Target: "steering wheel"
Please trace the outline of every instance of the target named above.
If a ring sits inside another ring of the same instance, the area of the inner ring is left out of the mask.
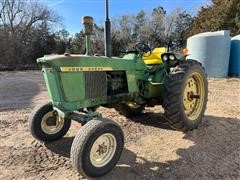
[[[135,49],[141,53],[144,54],[145,53],[149,53],[149,57],[152,53],[152,50],[151,49],[147,44],[140,42],[136,44]]]
[[[129,54],[130,53],[136,54],[140,53],[136,50],[129,50],[121,49],[120,52],[120,54]]]
[[[152,50],[151,49],[147,44],[140,42],[136,44],[134,49],[136,50],[130,50],[122,49],[120,52],[120,54],[126,54],[131,53],[143,55],[144,54],[148,54],[149,57],[152,53]]]

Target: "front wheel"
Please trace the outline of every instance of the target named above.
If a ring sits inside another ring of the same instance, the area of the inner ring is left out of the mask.
[[[118,161],[121,155],[124,145],[124,138],[123,133],[121,129],[117,124],[112,121],[103,119],[104,120],[92,120],[83,126],[74,139],[71,149],[71,158],[73,166],[80,174],[86,177],[98,177],[102,176],[106,174],[114,168]]]
[[[164,96],[163,107],[165,111],[164,114],[167,120],[174,129],[182,130],[184,131],[188,130],[192,130],[198,127],[202,120],[204,113],[206,109],[208,93],[208,87],[207,78],[204,69],[200,63],[196,61],[192,60],[188,60],[182,63],[171,69],[171,70],[165,81],[165,92]]]
[[[46,142],[54,141],[59,139],[63,137],[68,131],[71,125],[71,120],[66,118],[62,118],[55,114],[51,103],[46,103],[44,104],[39,106],[34,109],[28,119],[29,127],[31,133],[33,137],[41,141]]]

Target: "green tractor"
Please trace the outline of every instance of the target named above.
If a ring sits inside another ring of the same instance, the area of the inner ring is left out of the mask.
[[[124,136],[122,131],[118,124],[108,119],[102,118],[101,114],[95,111],[100,105],[109,108],[114,108],[121,114],[128,116],[136,116],[142,112],[146,106],[151,107],[158,105],[162,105],[165,111],[164,115],[170,126],[175,129],[185,131],[192,130],[198,127],[203,117],[206,108],[208,91],[206,74],[200,63],[194,60],[186,60],[187,55],[172,53],[169,48],[156,48],[152,51],[149,46],[143,43],[138,43],[134,50],[125,52],[123,57],[110,57],[110,45],[109,41],[110,23],[108,17],[106,23],[106,56],[93,55],[91,48],[91,35],[93,31],[93,18],[89,17],[83,17],[84,30],[86,37],[86,55],[73,55],[69,54],[46,56],[37,60],[42,67],[42,71],[50,99],[50,102],[42,105],[34,109],[29,119],[29,126],[32,136],[40,141],[47,142],[54,141],[60,139],[68,132],[72,120],[79,122],[83,125],[74,139],[71,149],[71,160],[74,168],[81,174],[86,177],[97,177],[105,175],[115,167],[121,155],[124,145]]]

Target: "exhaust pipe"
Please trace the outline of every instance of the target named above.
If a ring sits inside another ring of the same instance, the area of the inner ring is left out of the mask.
[[[110,1],[106,0],[106,13],[105,28],[105,56],[107,57],[111,57],[111,50],[112,52],[111,45],[111,23],[109,17],[109,2]]]

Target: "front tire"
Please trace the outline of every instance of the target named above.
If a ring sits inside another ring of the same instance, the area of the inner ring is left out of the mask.
[[[71,158],[73,166],[82,176],[93,178],[102,176],[106,174],[114,168],[118,161],[121,155],[124,145],[124,138],[123,133],[121,129],[117,124],[112,121],[108,120],[92,120],[83,126],[74,139],[71,149]]]
[[[196,61],[192,60],[188,60],[185,62],[183,62],[171,69],[171,70],[165,81],[165,91],[163,105],[165,118],[166,118],[172,128],[183,131],[192,130],[198,127],[202,120],[204,113],[206,109],[208,93],[208,88],[207,77],[205,73],[204,69],[200,63]]]
[[[61,118],[54,114],[52,103],[46,103],[44,104],[39,106],[34,109],[28,119],[29,127],[31,133],[33,137],[41,141],[46,142],[54,141],[59,139],[63,137],[68,131],[71,125],[71,121],[72,120],[64,118],[66,119]]]

